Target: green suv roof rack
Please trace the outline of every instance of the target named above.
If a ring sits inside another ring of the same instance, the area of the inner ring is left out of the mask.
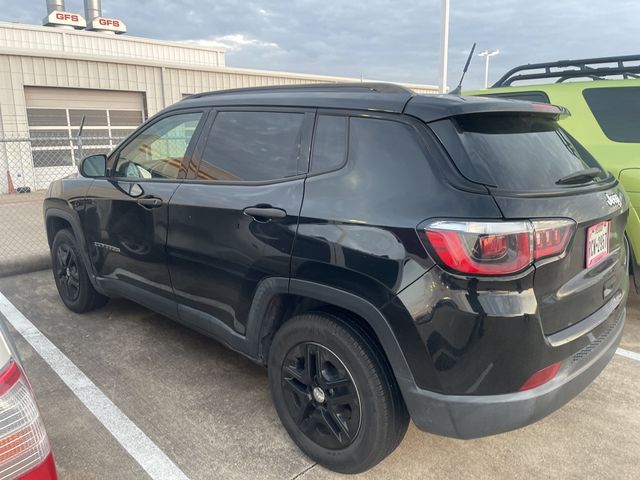
[[[518,81],[552,78],[557,78],[556,83],[561,83],[568,79],[579,78],[589,78],[593,80],[601,80],[609,76],[621,76],[626,79],[633,78],[640,78],[640,64],[629,64],[629,62],[640,62],[640,54],[623,56],[592,58],[521,65],[510,70],[495,83],[491,88],[509,86]],[[544,70],[541,72],[530,72],[536,70]]]

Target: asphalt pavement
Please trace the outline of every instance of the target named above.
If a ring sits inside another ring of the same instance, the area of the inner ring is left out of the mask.
[[[0,278],[0,292],[92,383],[119,411],[189,479],[320,479],[343,478],[314,464],[297,449],[282,428],[271,402],[266,370],[220,344],[126,300],[113,300],[100,310],[79,316],[67,310],[59,300],[50,271],[42,271],[23,275]],[[401,446],[377,467],[355,478],[378,479],[478,479],[559,478],[640,479],[640,361],[617,354],[599,378],[568,405],[540,422],[520,430],[478,440],[459,441],[419,432],[412,424]],[[132,455],[127,431],[109,425],[109,414],[98,417],[56,373],[56,368],[42,358],[19,333],[12,330],[51,439],[60,479],[138,479],[151,478]],[[622,348],[640,354],[640,298],[635,293],[630,298]]]

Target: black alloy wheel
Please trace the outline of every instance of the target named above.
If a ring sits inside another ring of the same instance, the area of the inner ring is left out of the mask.
[[[61,243],[57,248],[56,257],[55,273],[60,287],[60,294],[64,296],[69,301],[73,302],[77,300],[80,294],[80,278],[78,260],[75,252],[69,244],[65,243]]]
[[[51,246],[52,266],[54,278],[60,297],[65,305],[71,310],[77,313],[82,313],[102,306],[108,301],[107,297],[96,291],[89,277],[74,235],[70,230],[62,229],[56,233]]]
[[[313,442],[327,449],[341,449],[352,443],[359,432],[361,421],[361,403],[357,388],[350,373],[342,361],[328,348],[312,342],[305,342],[295,346],[287,353],[282,369],[282,386],[288,395],[287,409],[297,425]]]
[[[314,311],[295,316],[287,320],[276,332],[268,350],[268,365],[269,379],[274,405],[283,425],[293,440],[307,456],[326,468],[343,473],[360,473],[377,464],[397,447],[407,430],[409,417],[397,383],[380,345],[372,335],[349,317],[321,311]]]

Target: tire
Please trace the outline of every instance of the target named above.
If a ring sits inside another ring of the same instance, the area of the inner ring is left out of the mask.
[[[96,291],[89,278],[81,255],[79,251],[75,237],[72,232],[66,229],[62,229],[55,235],[51,250],[52,264],[52,269],[58,293],[66,307],[77,313],[83,313],[103,306],[110,299]]]
[[[269,352],[268,367],[270,386],[275,407],[283,425],[293,440],[306,455],[324,467],[338,472],[351,474],[366,471],[380,462],[398,446],[407,431],[409,417],[396,382],[383,354],[375,341],[362,329],[348,321],[324,312],[317,312],[297,316],[289,320],[276,332]]]

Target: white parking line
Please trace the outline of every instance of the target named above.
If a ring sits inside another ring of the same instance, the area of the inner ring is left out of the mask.
[[[137,426],[65,355],[20,312],[4,295],[0,292],[0,311],[12,325],[36,351],[80,400],[133,458],[149,475],[153,479],[189,480],[188,478],[169,457]]]
[[[617,348],[616,353],[627,358],[629,358],[640,362],[640,354],[635,352],[631,351],[621,348]]]

